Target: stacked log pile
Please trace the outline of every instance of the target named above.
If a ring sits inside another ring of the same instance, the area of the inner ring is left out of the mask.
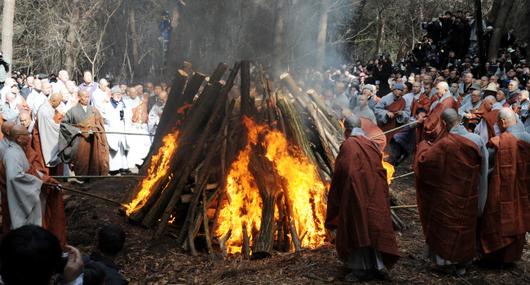
[[[179,71],[173,83],[170,95],[161,118],[149,157],[143,170],[148,176],[160,170],[153,166],[156,156],[167,156],[167,175],[158,178],[149,186],[147,198],[141,204],[130,208],[128,213],[130,220],[146,227],[155,227],[155,239],[167,233],[176,238],[177,242],[193,254],[197,254],[196,244],[199,238],[204,242],[206,250],[212,254],[217,246],[222,249],[226,239],[213,239],[213,233],[217,227],[221,208],[224,203],[229,203],[224,192],[228,168],[247,143],[247,130],[244,123],[246,117],[257,123],[282,132],[292,145],[300,149],[317,168],[321,181],[330,182],[335,158],[338,153],[342,135],[340,124],[319,100],[316,92],[303,93],[289,73],[282,75],[280,85],[273,89],[273,84],[258,67],[251,75],[251,62],[243,61],[234,65],[229,71],[227,64],[220,64],[206,82],[204,74]],[[270,255],[273,247],[300,250],[302,237],[298,236],[292,217],[291,208],[284,192],[286,181],[275,172],[259,142],[252,149],[249,168],[255,178],[262,204],[261,226],[258,233],[249,233],[244,225],[243,255],[257,257]],[[173,154],[162,153],[165,137],[174,134],[177,146]],[[145,186],[141,181],[131,194],[128,202],[134,201]],[[252,95],[254,89],[260,92]],[[234,86],[239,80],[239,88]]]

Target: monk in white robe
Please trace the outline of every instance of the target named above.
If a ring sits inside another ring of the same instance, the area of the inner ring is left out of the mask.
[[[138,135],[131,135],[127,136],[127,141],[130,148],[128,152],[127,159],[129,165],[129,169],[133,169],[137,166],[142,165],[145,158],[148,154],[151,143],[147,123],[148,114],[147,113],[147,100],[142,100],[142,98],[139,94],[137,88],[132,87],[127,89],[127,96],[123,98],[125,104],[127,109],[132,111],[131,119],[126,121],[126,129],[128,133],[140,134]]]
[[[104,104],[102,108],[102,113],[104,120],[105,132],[111,132],[126,133],[126,121],[130,121],[131,115],[129,108],[127,108],[122,98],[122,90],[118,87],[114,87],[112,90],[112,96],[109,102]],[[128,169],[127,154],[129,150],[129,146],[127,136],[123,134],[108,133],[106,137],[109,147],[109,152],[110,156],[109,163],[109,172],[115,172],[119,171],[127,173]]]

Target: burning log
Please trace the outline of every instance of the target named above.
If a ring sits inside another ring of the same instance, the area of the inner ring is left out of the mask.
[[[169,201],[168,201],[157,229],[155,235],[159,237],[163,232],[167,224],[168,219],[182,193],[185,184],[194,166],[198,163],[199,157],[203,152],[204,146],[208,137],[215,132],[215,126],[218,125],[219,119],[222,118],[222,112],[224,111],[224,107],[223,103],[227,101],[228,93],[232,87],[234,81],[239,69],[239,65],[236,64],[230,75],[228,80],[221,93],[215,101],[214,104],[215,108],[211,115],[203,132],[199,138],[194,144],[194,148],[187,164],[182,169],[180,177],[177,182],[172,181],[169,185],[170,189],[174,189],[171,194],[166,195],[166,197],[170,197]],[[189,129],[190,133],[196,130],[196,128]],[[161,198],[159,201],[165,202]],[[170,194],[170,191],[165,192]]]
[[[249,163],[249,169],[255,178],[256,182],[262,201],[262,211],[261,224],[258,236],[254,240],[252,251],[252,259],[259,259],[271,256],[274,238],[274,219],[276,195],[277,195],[280,183],[272,164],[265,155],[265,150],[259,141],[255,147]],[[268,175],[263,174],[268,173]]]

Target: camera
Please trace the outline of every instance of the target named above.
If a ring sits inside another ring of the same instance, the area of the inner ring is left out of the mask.
[[[62,254],[60,264],[59,262],[58,266],[56,270],[56,273],[61,274],[63,273],[65,268],[68,261],[69,254],[67,252],[63,252]]]

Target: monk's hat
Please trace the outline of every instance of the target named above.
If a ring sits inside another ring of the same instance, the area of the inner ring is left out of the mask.
[[[395,89],[403,91],[404,89],[404,84],[400,83],[395,83],[393,87]]]
[[[122,89],[118,86],[115,86],[111,88],[111,93],[114,94],[123,94],[123,93]]]
[[[484,91],[497,92],[497,87],[495,83],[489,83],[485,89]]]
[[[372,93],[376,91],[376,89],[374,85],[370,84],[365,84],[367,85],[364,85],[362,89],[365,90],[363,89],[367,89],[372,92]]]

